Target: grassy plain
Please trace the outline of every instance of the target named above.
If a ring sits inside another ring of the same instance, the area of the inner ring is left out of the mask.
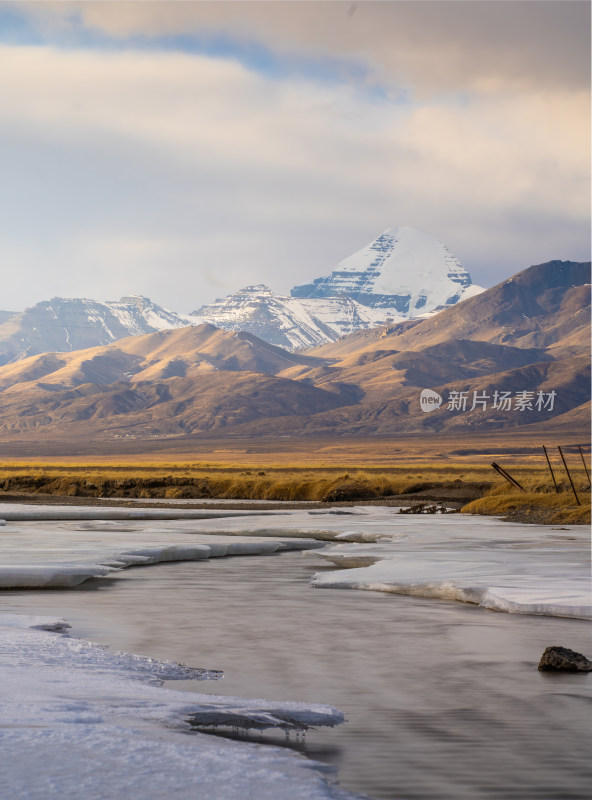
[[[588,429],[545,429],[543,430],[515,430],[484,433],[469,431],[452,435],[427,431],[421,434],[349,438],[344,430],[334,437],[240,437],[222,436],[215,438],[200,436],[145,438],[94,439],[84,440],[64,436],[54,439],[38,433],[0,440],[0,461],[9,464],[46,464],[120,466],[168,465],[172,468],[187,464],[238,467],[249,470],[271,467],[316,467],[358,469],[426,464],[445,469],[447,465],[470,465],[487,468],[493,459],[499,461],[503,466],[529,464],[546,466],[541,445],[588,443],[583,452],[590,454]]]
[[[20,448],[18,457],[0,448],[0,497],[47,494],[66,497],[203,499],[207,498],[306,501],[380,501],[409,504],[421,501],[444,501],[473,513],[507,515],[524,521],[583,522],[589,517],[589,483],[577,446],[560,431],[541,437],[540,433],[519,432],[458,437],[433,435],[363,439],[235,439],[127,442],[110,451],[103,442],[88,442],[83,448],[72,443],[70,454],[53,454],[50,448]],[[582,506],[577,505],[553,441],[565,447],[566,456]],[[491,468],[491,461],[500,462],[527,491],[516,491]],[[556,494],[540,443],[547,443],[560,492]],[[583,447],[587,464],[590,446]]]

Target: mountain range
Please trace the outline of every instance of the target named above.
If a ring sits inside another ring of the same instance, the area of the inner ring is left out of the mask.
[[[436,238],[411,228],[390,228],[362,250],[342,262],[329,277],[316,279],[310,286],[295,286],[291,296],[278,295],[263,285],[250,286],[185,315],[164,308],[143,296],[126,296],[115,302],[100,302],[84,298],[54,298],[17,313],[0,311],[0,364],[7,364],[28,356],[50,351],[63,352],[107,344],[128,336],[208,323],[225,330],[250,332],[270,343],[293,351],[332,342],[355,331],[369,329],[382,324],[428,314],[481,291],[480,287],[472,286],[469,274]]]
[[[365,436],[417,432],[489,430],[530,426],[565,425],[570,431],[587,429],[590,395],[589,371],[590,339],[590,263],[555,261],[528,268],[509,280],[424,319],[402,321],[353,333],[341,339],[303,352],[292,352],[270,344],[250,333],[223,331],[208,323],[124,338],[109,344],[75,351],[38,354],[0,367],[0,435],[5,442],[52,436],[61,440],[177,437],[212,434],[251,436],[278,435]],[[419,403],[422,389],[441,396],[441,404],[426,412]],[[505,395],[510,407],[493,402]]]

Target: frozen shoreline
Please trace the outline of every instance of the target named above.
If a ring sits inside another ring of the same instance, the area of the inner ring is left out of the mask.
[[[271,800],[281,797],[308,800],[355,798],[330,782],[330,769],[289,750],[232,741],[192,731],[188,719],[209,724],[215,717],[217,724],[259,728],[303,729],[309,726],[333,726],[343,722],[343,714],[330,706],[190,694],[161,687],[162,680],[216,677],[183,666],[110,651],[101,646],[67,636],[63,620],[13,615],[0,617],[0,643],[3,649],[0,715],[0,739],[3,757],[3,793],[12,800],[93,797],[116,800],[129,793],[156,800],[166,797],[230,800],[242,795]]]
[[[94,554],[83,554],[81,559],[56,562],[0,564],[0,589],[15,589],[72,588],[90,579],[112,576],[123,569],[173,561],[192,561],[231,556],[265,555],[288,550],[313,549],[324,545],[312,539],[292,539],[284,541],[269,538],[221,537],[217,536],[196,544],[192,542],[136,545],[119,551],[96,546]]]
[[[455,555],[453,542],[434,539],[426,544],[421,562],[413,550],[387,543],[362,546],[338,545],[326,548],[316,555],[340,568],[330,572],[318,573],[311,578],[311,585],[317,588],[354,589],[470,603],[486,609],[515,614],[562,617],[586,620],[592,619],[592,603],[589,572],[586,568],[587,544],[584,537],[573,536],[569,534],[562,539],[559,534],[549,545],[544,542],[520,542],[511,537],[487,545],[483,543]]]

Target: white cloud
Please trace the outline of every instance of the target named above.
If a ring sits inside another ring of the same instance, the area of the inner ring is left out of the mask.
[[[589,86],[590,4],[584,0],[319,0],[223,0],[164,0],[152,2],[86,0],[79,2],[18,3],[49,34],[58,30],[78,31],[78,26],[123,39],[136,35],[155,37],[196,34],[203,36],[220,34],[258,43],[282,55],[343,57],[387,78],[402,80],[428,93],[452,88],[475,89],[486,92],[544,85],[554,87]]]
[[[52,47],[0,47],[0,116],[3,133],[0,209],[8,232],[0,246],[0,263],[10,266],[14,278],[4,292],[3,307],[16,308],[52,294],[110,297],[137,291],[183,311],[252,282],[266,282],[279,291],[328,271],[336,262],[390,225],[411,224],[441,236],[469,268],[478,266],[477,278],[492,283],[529,264],[558,257],[584,258],[588,240],[588,95],[583,89],[565,87],[500,95],[431,97],[420,104],[402,104],[381,99],[347,83],[335,85],[298,77],[279,79],[249,70],[236,61],[170,52],[61,50]]]

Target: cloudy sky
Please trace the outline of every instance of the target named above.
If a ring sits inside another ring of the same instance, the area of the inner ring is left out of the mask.
[[[576,0],[425,0],[369,2],[239,1],[189,2],[0,3],[0,263],[3,277],[0,309],[17,310],[53,296],[83,296],[104,300],[135,292],[184,313],[251,283],[264,283],[279,292],[325,273],[388,227],[411,224],[439,237],[472,273],[474,281],[488,287],[531,264],[554,259],[588,259],[590,246],[589,80],[590,48],[590,3]]]

